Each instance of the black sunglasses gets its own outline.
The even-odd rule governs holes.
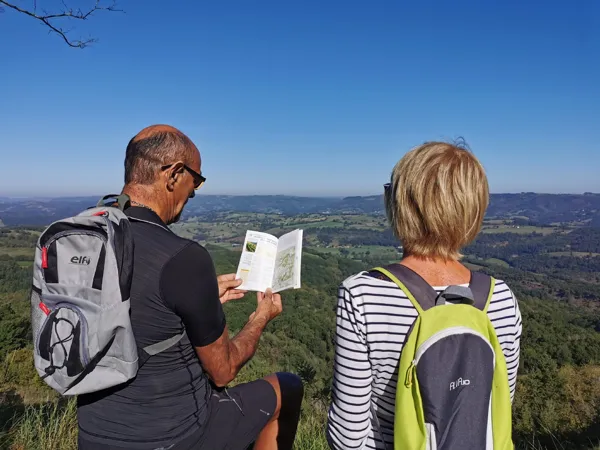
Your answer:
[[[206,179],[203,175],[195,171],[188,166],[184,164],[183,166],[192,176],[194,180],[194,189],[197,190],[205,183]],[[161,167],[161,170],[165,170],[172,166],[174,164],[169,164]]]

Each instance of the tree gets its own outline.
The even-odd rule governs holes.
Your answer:
[[[4,0],[0,0],[0,12],[7,8],[13,11],[30,17],[40,22],[49,29],[49,33],[54,33],[60,36],[68,46],[75,48],[84,48],[97,41],[97,39],[91,37],[83,40],[77,39],[71,39],[67,35],[71,30],[63,28],[63,24],[87,20],[99,11],[118,12],[122,12],[122,10],[118,9],[114,0],[110,3],[105,3],[101,0],[95,0],[93,6],[83,9],[70,7],[66,4],[65,0],[61,0],[61,7],[53,11],[48,11],[44,9],[38,9],[37,0],[33,0],[33,7],[30,9],[25,8]]]

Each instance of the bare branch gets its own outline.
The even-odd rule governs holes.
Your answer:
[[[64,8],[58,12],[50,13],[43,9],[42,14],[37,14],[37,1],[34,0],[33,10],[24,9],[5,0],[0,0],[0,11],[2,11],[2,5],[24,15],[31,17],[40,21],[49,28],[49,32],[58,34],[70,47],[79,48],[84,48],[98,40],[94,38],[90,38],[86,40],[71,40],[67,35],[70,31],[63,28],[54,22],[61,20],[78,20],[85,21],[98,11],[124,12],[116,7],[116,0],[112,0],[112,4],[105,6],[102,4],[102,0],[96,0],[95,5],[91,8],[85,11],[68,7],[64,0],[60,0]]]

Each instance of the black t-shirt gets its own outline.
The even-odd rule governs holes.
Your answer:
[[[197,243],[190,241],[180,252],[175,255],[165,264],[160,277],[160,288],[163,300],[174,313],[181,318],[185,326],[187,334],[192,344],[197,347],[205,346],[215,341],[223,332],[225,325],[225,318],[219,296],[218,285],[214,266],[208,251]]]
[[[131,293],[131,321],[138,348],[146,347],[179,334],[185,329],[186,334],[178,343],[163,352],[151,357],[140,367],[136,378],[122,386],[92,394],[83,395],[78,398],[78,415],[80,435],[84,440],[107,445],[118,445],[134,449],[147,449],[166,448],[193,433],[201,431],[209,414],[209,400],[212,393],[211,385],[201,366],[193,346],[209,345],[221,336],[225,327],[225,318],[219,298],[215,269],[209,253],[197,243],[177,236],[149,208],[131,207],[125,213],[138,220],[130,220],[134,243],[134,266]],[[80,449],[85,450],[85,445],[80,445]]]

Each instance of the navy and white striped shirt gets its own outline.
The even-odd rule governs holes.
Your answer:
[[[372,418],[371,407],[373,402],[388,449],[393,448],[394,408],[399,359],[408,331],[418,314],[411,302],[393,282],[374,278],[362,272],[345,280],[341,285],[338,293],[335,362],[332,390],[332,402],[328,416],[327,436],[331,446],[336,449],[384,449],[377,427]],[[514,397],[519,359],[521,329],[521,317],[516,298],[508,286],[502,280],[497,280],[488,311],[488,315],[495,329],[507,363],[511,401]],[[433,287],[440,293],[446,287]]]

